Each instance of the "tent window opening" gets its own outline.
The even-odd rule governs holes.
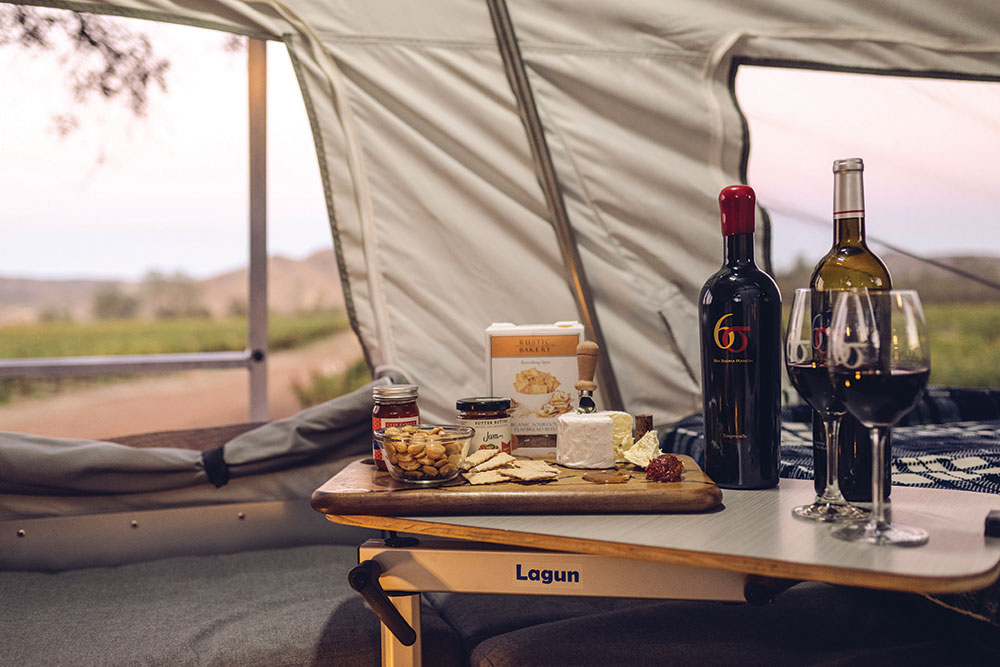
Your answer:
[[[26,8],[30,12],[67,23],[73,30],[49,29],[42,43],[24,45],[11,38],[12,22],[0,21],[0,75],[6,80],[0,103],[6,121],[3,126],[5,201],[0,213],[0,246],[4,247],[0,282],[0,430],[30,430],[32,401],[99,384],[118,386],[124,412],[131,382],[170,377],[196,391],[199,380],[163,371],[220,370],[212,376],[244,375],[244,390],[213,392],[214,414],[164,427],[154,417],[146,429],[125,418],[121,424],[80,424],[80,430],[30,431],[69,437],[108,437],[136,431],[265,420],[275,416],[268,400],[269,325],[268,245],[301,256],[304,243],[314,252],[331,246],[323,195],[306,116],[284,44],[241,38],[210,30],[117,17],[96,17],[59,10]],[[99,52],[79,49],[71,32],[81,29],[133,59],[131,65],[88,88],[104,66]],[[276,126],[278,168],[296,180],[283,191],[281,177],[268,186],[267,130]],[[269,72],[278,71],[277,91],[294,105],[275,104],[268,90]],[[268,211],[276,200],[282,209],[273,216],[283,223],[281,233],[268,232]],[[147,407],[150,416],[175,409],[170,401]],[[316,321],[290,324],[285,319],[276,323],[283,336],[289,326],[317,327]],[[289,169],[290,144],[302,148]],[[134,81],[144,77],[149,83],[139,91]],[[294,138],[282,128],[295,125]]]
[[[736,72],[735,96],[747,123],[749,143],[747,177],[770,221],[772,266],[784,295],[808,284],[811,270],[832,244],[832,162],[838,158],[861,157],[865,163],[866,232],[869,245],[888,264],[894,287],[917,289],[924,304],[932,341],[932,384],[959,387],[1000,387],[1000,314],[995,305],[1000,296],[1000,225],[996,225],[995,176],[1000,170],[1000,83],[807,70],[742,64]]]

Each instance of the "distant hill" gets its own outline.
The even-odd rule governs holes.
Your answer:
[[[914,258],[896,253],[885,253],[880,255],[889,269],[894,287],[918,290],[924,303],[951,302],[1000,303],[1000,291]],[[930,258],[935,261],[1000,285],[1000,256],[965,256],[961,257],[942,257]],[[797,268],[775,275],[784,299],[789,299],[794,289],[808,286],[813,266],[800,264]]]
[[[42,313],[65,313],[78,320],[89,316],[89,310],[93,295],[106,282],[89,280],[43,280],[0,277],[0,324],[36,321]]]
[[[286,313],[343,307],[345,303],[335,256],[333,250],[321,250],[299,261],[279,256],[272,256],[268,263],[269,309],[274,312]],[[203,303],[213,315],[224,314],[234,300],[247,300],[247,270],[244,268],[201,281]]]
[[[130,281],[66,280],[40,280],[0,276],[0,324],[36,321],[44,317],[71,317],[75,322],[93,319],[94,296],[100,290],[113,287],[142,301],[143,283]],[[343,307],[344,302],[335,255],[332,250],[322,250],[300,260],[276,256],[269,260],[269,306],[272,312],[289,313]],[[918,289],[924,302],[985,302],[1000,303],[1000,292],[906,256],[892,253],[883,255],[892,276],[894,286]],[[244,268],[194,282],[197,301],[214,317],[225,316],[247,302],[247,272]],[[933,258],[938,261],[1000,284],[1000,256]],[[801,265],[775,277],[786,300],[797,287],[807,287],[812,266]],[[150,310],[140,306],[139,317],[152,317]]]
[[[95,295],[102,290],[115,289],[140,301],[139,317],[150,317],[153,313],[142,304],[144,285],[142,281],[42,280],[0,276],[0,324],[35,321],[47,317],[68,317],[76,321],[92,320]],[[344,302],[335,255],[332,250],[321,250],[301,260],[275,256],[268,261],[269,307],[272,312],[289,313],[343,307]],[[246,267],[192,283],[197,302],[214,317],[221,317],[245,307],[248,292]]]

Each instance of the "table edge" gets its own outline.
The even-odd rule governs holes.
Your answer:
[[[951,577],[926,577],[829,566],[680,549],[623,544],[580,538],[544,535],[515,531],[437,523],[420,519],[382,516],[326,514],[327,519],[335,523],[352,526],[532,548],[618,557],[733,571],[746,574],[913,593],[962,593],[983,588],[995,582],[1000,576],[1000,560],[987,570],[976,574]]]

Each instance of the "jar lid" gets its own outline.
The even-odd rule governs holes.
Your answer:
[[[460,411],[481,411],[488,412],[504,410],[509,410],[511,406],[511,402],[510,398],[498,397],[470,397],[456,400],[456,409]]]
[[[378,385],[373,388],[372,395],[374,399],[386,399],[395,400],[408,399],[412,400],[418,398],[418,386],[406,384],[395,384],[391,385]]]

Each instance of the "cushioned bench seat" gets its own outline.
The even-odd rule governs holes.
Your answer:
[[[474,634],[469,663],[490,667],[611,665],[648,666],[677,665],[723,666],[744,665],[1000,665],[1000,643],[989,625],[959,617],[919,597],[805,582],[780,594],[773,605],[758,607],[740,604],[687,601],[631,601],[612,609],[544,617],[543,611],[526,612],[532,623],[493,634],[488,627]],[[474,619],[493,615],[508,622],[525,614],[528,606],[513,600],[452,600],[440,606],[446,618]],[[462,634],[469,634],[469,619],[459,625]],[[566,608],[580,607],[576,601],[565,601]]]
[[[263,550],[224,555],[174,558],[110,567],[77,569],[58,573],[0,572],[0,625],[4,637],[0,643],[0,665],[243,665],[335,665],[341,667],[376,664],[379,653],[379,620],[347,584],[346,574],[357,562],[357,548],[345,545]],[[465,663],[459,638],[430,605],[425,603],[422,616],[427,665],[457,665]]]
[[[328,545],[253,551],[225,555],[172,558],[110,567],[77,569],[56,573],[0,572],[1,665],[237,665],[370,666],[379,664],[379,621],[346,582],[346,574],[356,563],[356,547]],[[780,594],[769,607],[703,602],[497,595],[425,594],[422,609],[424,664],[430,667],[457,665],[655,665],[852,664],[995,665],[1000,655],[990,651],[988,626],[967,621],[916,597],[815,584],[802,584]]]

